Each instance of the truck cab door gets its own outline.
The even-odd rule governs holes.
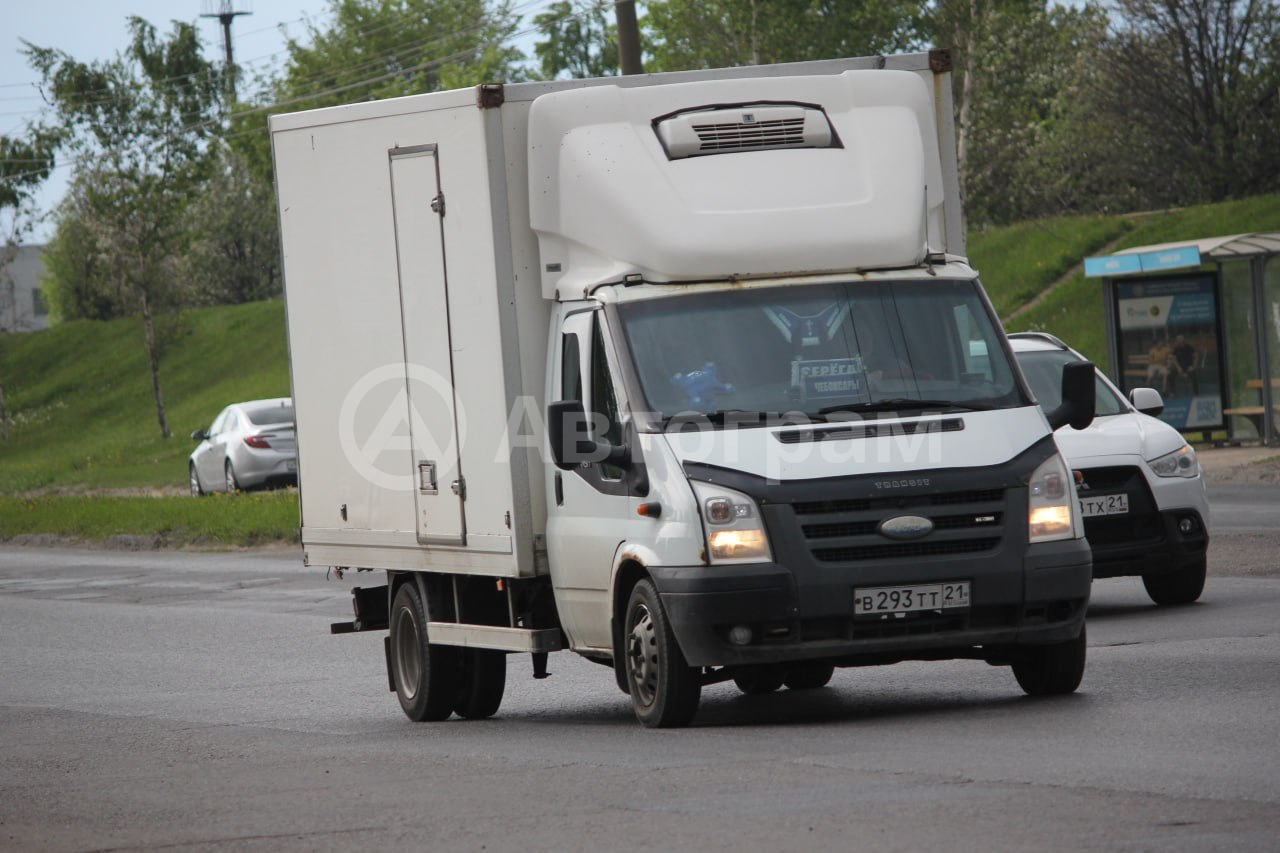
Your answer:
[[[548,482],[547,546],[550,571],[560,616],[573,647],[607,649],[612,647],[611,628],[612,611],[609,595],[613,565],[619,547],[629,538],[636,515],[625,472],[620,466],[590,462],[568,471],[553,470]],[[623,411],[610,339],[599,310],[585,308],[565,315],[555,342],[550,401],[582,400],[589,417],[605,426],[593,426],[592,439],[618,446],[624,442]]]

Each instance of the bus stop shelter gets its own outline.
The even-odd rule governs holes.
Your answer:
[[[1103,278],[1111,380],[1125,391],[1141,386],[1157,387],[1167,399],[1162,418],[1183,431],[1198,431],[1207,434],[1224,428],[1232,441],[1256,440],[1269,445],[1280,444],[1280,231],[1266,231],[1131,248],[1111,255],[1085,259],[1085,276]]]

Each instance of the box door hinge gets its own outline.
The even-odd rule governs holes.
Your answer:
[[[451,483],[451,491],[462,500],[466,500],[466,493],[465,478],[460,477]]]
[[[430,206],[431,210],[442,217],[445,215],[445,197],[442,191],[432,199]]]

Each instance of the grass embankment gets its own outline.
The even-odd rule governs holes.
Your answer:
[[[287,491],[233,495],[211,495],[198,500],[190,497],[127,497],[84,495],[52,495],[37,497],[0,496],[0,541],[33,537],[52,537],[58,541],[107,541],[124,536],[146,540],[132,544],[144,546],[181,546],[188,545],[217,548],[297,541],[298,509],[296,494]]]
[[[1130,224],[1112,251],[1140,246],[1260,231],[1280,230],[1280,193],[1232,202],[1188,208],[1182,210],[1123,218]],[[1052,291],[1043,302],[1018,318],[1006,331],[1044,330],[1056,335],[1102,366],[1109,365],[1106,341],[1104,308],[1101,279],[1085,279],[1082,267],[1073,272],[1067,281]],[[1242,327],[1245,314],[1231,310],[1234,303],[1248,300],[1247,288],[1233,287],[1232,269],[1227,269],[1227,340],[1232,364],[1244,365],[1246,372],[1253,359],[1251,331]],[[988,251],[1007,229],[993,229],[992,236],[971,238],[971,253],[989,291],[994,277],[997,291],[1017,279],[1018,267],[988,276],[985,263],[989,262]],[[1099,247],[1092,247],[1078,258],[1097,251]]]
[[[235,544],[296,540],[297,502],[295,494],[236,496],[197,501],[185,495],[191,430],[208,425],[225,404],[290,394],[282,303],[272,302],[197,309],[159,323],[166,341],[159,371],[172,439],[160,437],[140,319],[104,322],[74,321],[42,332],[0,335],[0,370],[10,422],[10,440],[0,444],[0,496],[0,537],[45,533],[94,541],[122,534],[156,535],[166,543]],[[154,491],[165,493],[158,497],[141,496]]]

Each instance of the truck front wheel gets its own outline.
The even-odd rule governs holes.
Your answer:
[[[401,585],[394,598],[390,620],[390,665],[398,699],[407,717],[416,722],[445,720],[452,714],[461,689],[459,648],[430,645],[426,631],[429,609],[413,579]]]
[[[1025,693],[1032,696],[1066,694],[1074,692],[1081,682],[1086,662],[1087,642],[1085,626],[1081,626],[1079,637],[1064,642],[1047,645],[1027,647],[1027,657],[1013,663],[1012,668],[1017,681]]]
[[[700,698],[701,678],[698,670],[688,665],[678,645],[655,587],[650,579],[643,579],[636,584],[629,597],[626,612],[624,641],[628,681],[633,709],[640,722],[647,727],[677,727],[686,725],[694,718]]]

